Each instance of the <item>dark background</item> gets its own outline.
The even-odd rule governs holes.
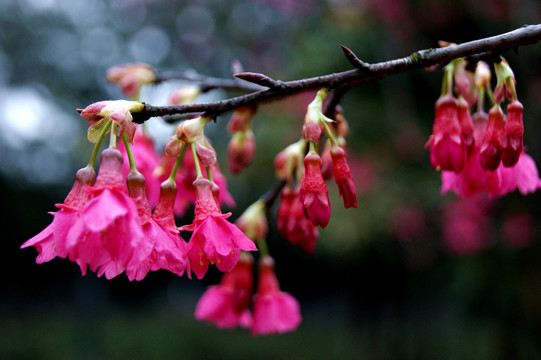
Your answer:
[[[498,34],[539,20],[541,9],[537,1],[349,0],[168,1],[164,0],[91,1],[85,0],[3,0],[0,5],[0,191],[4,211],[0,219],[3,256],[0,271],[0,359],[197,359],[206,358],[267,359],[280,358],[303,359],[524,359],[541,358],[541,293],[540,192],[525,197],[516,192],[496,200],[481,196],[461,202],[454,194],[440,195],[440,175],[431,169],[424,144],[430,134],[435,102],[439,95],[442,71],[414,71],[360,86],[347,94],[342,103],[352,131],[348,140],[351,164],[357,184],[359,208],[344,210],[333,182],[328,182],[333,210],[330,225],[322,231],[314,255],[308,256],[279,237],[272,223],[268,241],[282,288],[300,301],[303,321],[296,333],[252,338],[246,330],[222,331],[193,319],[193,309],[206,286],[218,282],[219,274],[214,270],[202,281],[180,278],[165,272],[151,273],[142,282],[130,282],[122,275],[109,281],[90,273],[82,278],[77,265],[61,258],[36,266],[34,249],[19,250],[19,246],[50,223],[54,203],[62,202],[72,184],[75,171],[86,164],[92,147],[86,139],[86,125],[74,110],[100,100],[123,97],[117,87],[106,83],[104,73],[111,66],[140,60],[160,70],[194,70],[211,76],[231,77],[231,63],[238,58],[246,71],[263,72],[276,79],[291,80],[350,69],[338,45],[348,45],[363,61],[376,62],[406,56],[417,50],[437,46],[437,40],[462,42]],[[233,219],[275,183],[272,159],[279,150],[299,138],[302,119],[311,94],[260,107],[254,126],[257,142],[256,163],[238,177],[227,172],[225,150],[229,136],[225,128],[229,113],[207,128],[237,204]],[[515,72],[519,99],[524,103],[527,152],[540,164],[541,45],[533,45],[504,53]],[[174,85],[145,88],[141,99],[160,105]],[[169,131],[157,118],[148,123],[160,143],[166,140]],[[229,94],[216,91],[205,95],[200,101],[223,98]]]

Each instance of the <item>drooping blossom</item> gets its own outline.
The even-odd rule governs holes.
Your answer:
[[[130,142],[133,142],[136,128],[131,112],[141,112],[144,108],[144,104],[135,101],[117,100],[108,100],[94,103],[88,106],[84,109],[78,109],[82,117],[87,121],[90,126],[88,130],[88,139],[92,142],[96,142],[103,127],[107,124],[108,120],[113,120],[119,127],[118,136],[126,134]]]
[[[51,260],[57,256],[65,258],[67,253],[64,245],[68,231],[79,218],[81,209],[86,205],[90,197],[89,193],[85,190],[85,186],[93,186],[96,176],[93,167],[85,167],[77,171],[73,186],[63,203],[54,205],[59,209],[57,212],[51,213],[54,217],[52,223],[39,233],[24,243],[20,248],[25,248],[30,246],[34,246],[39,254],[36,259],[36,263],[40,264]],[[58,244],[61,244],[59,249]]]
[[[195,318],[198,320],[213,323],[220,328],[232,329],[239,325],[247,328],[251,327],[252,319],[251,314],[248,308],[251,301],[253,288],[253,257],[247,253],[242,253],[236,266],[229,272],[224,273],[219,284],[208,288],[199,300],[196,306],[195,313]]]
[[[151,66],[141,63],[134,63],[132,64],[113,66],[107,72],[106,77],[108,82],[119,85],[124,95],[131,97],[138,96],[143,85],[155,83],[156,78],[155,71]]]
[[[238,227],[226,220],[232,213],[222,214],[213,194],[213,185],[209,180],[202,178],[197,178],[194,183],[196,197],[195,204],[195,215],[193,224],[183,226],[179,229],[193,232],[187,247],[187,253],[190,263],[191,269],[196,275],[200,279],[204,276],[208,269],[209,264],[215,264],[219,270],[224,272],[233,270],[238,261],[241,250],[248,251],[253,251],[257,250],[256,245],[241,232]]]
[[[487,170],[482,167],[480,157],[481,140],[487,126],[486,114],[478,113],[474,113],[475,135],[475,145],[472,153],[468,156],[463,171],[457,174],[451,171],[442,171],[442,194],[452,190],[458,195],[464,197],[470,197],[480,192],[486,192],[492,198],[502,196],[517,189],[524,195],[534,192],[540,187],[541,183],[536,165],[532,158],[523,151],[520,154],[516,164],[512,167],[506,167],[500,162],[497,168],[493,171]]]
[[[149,271],[156,271],[160,269],[166,269],[180,276],[184,273],[188,263],[185,252],[186,244],[183,239],[179,236],[177,228],[172,231],[168,229],[169,222],[173,216],[172,202],[168,198],[167,189],[162,198],[165,198],[157,205],[161,208],[157,211],[163,216],[159,217],[152,216],[150,207],[145,192],[145,178],[139,172],[133,172],[128,175],[127,183],[130,197],[134,202],[141,220],[144,239],[140,246],[150,249],[147,256],[139,263],[126,268],[126,274],[130,280],[141,280],[146,276]],[[168,209],[162,209],[161,207],[168,207]]]
[[[320,236],[316,226],[305,216],[303,206],[300,200],[299,189],[293,189],[286,187],[281,193],[280,202],[277,215],[277,226],[279,233],[289,241],[293,246],[298,246],[307,253],[311,254],[314,252],[317,238]]]
[[[132,154],[138,170],[145,178],[146,182],[146,191],[148,200],[151,208],[155,207],[159,198],[161,180],[156,176],[154,176],[154,172],[160,163],[160,157],[156,150],[153,139],[147,134],[143,130],[141,126],[137,126],[134,138],[134,142],[131,148]],[[129,175],[130,169],[125,147],[123,142],[119,142],[118,147],[124,157],[123,172],[125,179]]]
[[[295,330],[301,322],[300,306],[297,300],[288,293],[281,291],[274,270],[274,260],[269,256],[264,256],[259,260],[258,267],[258,289],[253,301],[253,315],[251,329],[252,335],[258,335],[289,332]]]
[[[97,271],[101,266],[106,266],[109,274],[120,272],[128,266],[140,263],[148,254],[150,248],[144,246],[143,232],[139,215],[132,199],[128,196],[122,173],[123,157],[119,150],[110,148],[102,151],[99,171],[94,188],[86,187],[86,191],[91,195],[90,201],[82,208],[80,217],[73,225],[69,231],[63,249],[58,243],[59,251],[66,251],[70,260],[78,263],[84,276],[88,265],[92,271]]]
[[[466,145],[464,141],[458,120],[458,105],[456,100],[452,95],[448,94],[439,98],[435,106],[435,118],[433,128],[433,132],[425,146],[429,148],[430,152],[430,160],[434,169],[439,170],[451,170],[459,173],[462,169],[466,159]]]
[[[245,168],[252,163],[255,152],[255,138],[253,133],[250,129],[245,131],[239,131],[234,133],[228,145],[228,160],[229,170],[234,174],[238,174]]]
[[[516,164],[523,149],[523,137],[524,133],[523,118],[523,105],[517,100],[511,102],[507,105],[506,112],[507,116],[505,124],[503,128],[501,140],[501,159],[504,166],[509,167],[513,166]]]
[[[500,138],[501,138],[504,125],[504,115],[500,105],[495,105],[489,110],[488,117],[488,121],[480,145],[480,159],[481,167],[487,170],[493,170],[497,169],[501,161],[501,147]]]
[[[330,205],[327,187],[321,175],[321,160],[318,154],[309,152],[304,159],[304,163],[305,171],[302,179],[300,191],[300,200],[304,207],[305,214],[312,222],[316,226],[326,227],[330,219]]]
[[[357,204],[355,183],[347,162],[345,150],[341,146],[336,146],[331,149],[331,154],[333,165],[333,173],[335,181],[339,189],[340,196],[343,200],[345,209],[351,207],[357,208]]]

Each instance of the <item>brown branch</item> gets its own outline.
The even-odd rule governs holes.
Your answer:
[[[244,82],[245,86],[258,86],[258,89],[248,94],[220,101],[208,103],[177,106],[154,106],[147,104],[142,112],[134,113],[134,121],[141,123],[152,117],[190,113],[203,113],[209,116],[216,116],[239,107],[277,100],[295,94],[324,87],[329,89],[340,88],[344,89],[392,75],[415,69],[420,69],[447,62],[455,58],[472,56],[477,54],[486,53],[496,54],[508,49],[536,43],[541,41],[541,24],[522,27],[507,33],[442,48],[429,49],[418,51],[407,57],[373,64],[364,63],[350,50],[343,47],[349,61],[359,68],[342,72],[304,79],[286,82],[276,82],[277,86],[265,88],[255,84]],[[191,76],[192,81],[197,81],[210,86],[228,88],[228,86],[218,86],[218,79],[198,76]],[[239,84],[240,79],[232,79],[231,85]],[[266,84],[271,86],[271,81]]]

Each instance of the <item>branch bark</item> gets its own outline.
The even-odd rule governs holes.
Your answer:
[[[511,48],[533,44],[541,41],[541,24],[525,26],[503,34],[446,47],[421,50],[403,58],[372,64],[366,63],[361,60],[349,49],[342,47],[347,58],[357,69],[315,77],[285,82],[274,80],[261,74],[254,74],[251,78],[245,73],[239,78],[254,79],[258,76],[262,80],[257,84],[237,79],[218,79],[209,77],[195,76],[186,77],[187,80],[199,82],[204,86],[212,88],[218,87],[253,91],[247,94],[215,102],[175,106],[156,106],[146,103],[144,111],[132,114],[135,122],[141,123],[152,117],[169,115],[192,114],[203,114],[214,117],[242,106],[251,105],[272,101],[303,92],[321,88],[336,89],[348,89],[354,86],[411,70],[424,68],[444,63],[456,58],[472,56],[485,53],[493,56]]]

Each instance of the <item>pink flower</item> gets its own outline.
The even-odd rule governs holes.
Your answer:
[[[183,274],[187,266],[187,261],[185,252],[186,244],[178,234],[178,230],[170,231],[166,228],[166,222],[162,223],[151,216],[151,210],[146,197],[145,190],[145,178],[139,173],[130,173],[128,177],[128,185],[130,196],[136,205],[137,210],[142,223],[142,227],[144,239],[140,246],[148,254],[140,263],[130,263],[126,269],[126,274],[130,280],[142,280],[149,271],[156,271],[160,269],[166,269],[180,276]],[[159,205],[170,205],[169,212],[173,212],[172,204],[166,201]],[[161,210],[162,214],[167,210]],[[168,220],[166,216],[163,220]]]
[[[287,187],[281,193],[281,198],[277,216],[277,226],[280,234],[288,240],[293,246],[299,246],[306,252],[310,254],[314,253],[317,238],[319,237],[319,233],[317,229],[305,215],[303,206],[300,201],[299,190],[298,188],[294,190]]]
[[[523,136],[524,132],[523,119],[523,105],[518,101],[516,100],[509,103],[506,110],[507,114],[507,119],[504,126],[501,141],[501,159],[505,167],[510,167],[516,164],[523,149]]]
[[[137,96],[139,93],[142,86],[146,84],[152,84],[156,79],[154,69],[149,65],[141,63],[135,63],[133,64],[123,65],[111,67],[107,72],[106,77],[110,83],[117,83],[120,87],[125,96]]]
[[[331,154],[333,165],[333,173],[335,181],[339,189],[340,196],[343,200],[345,209],[346,208],[352,207],[357,208],[357,204],[355,183],[346,159],[346,154],[343,148],[338,146],[336,146],[331,149]]]
[[[489,110],[488,121],[480,146],[479,153],[480,151],[480,161],[481,165],[484,169],[493,171],[497,169],[501,161],[501,152],[500,137],[501,139],[504,123],[504,115],[499,105],[496,105]]]
[[[253,257],[246,253],[242,253],[234,269],[229,272],[224,274],[219,284],[215,286],[211,286],[203,295],[198,302],[195,311],[195,319],[214,323],[217,327],[222,328],[231,329],[239,325],[246,327],[250,327],[251,323],[251,315],[248,307],[251,301],[253,286],[253,275],[252,271],[253,263]]]
[[[462,170],[466,157],[466,145],[464,141],[458,120],[458,105],[456,99],[451,95],[446,95],[437,100],[435,107],[436,111],[433,128],[433,132],[425,146],[430,148],[430,158],[433,168],[437,170],[451,170],[458,173]]]
[[[253,161],[255,150],[255,140],[253,132],[250,130],[245,131],[239,131],[233,134],[228,146],[228,158],[229,170],[234,174],[238,174]]]
[[[474,113],[475,133],[475,144],[474,148],[466,161],[463,171],[458,174],[450,171],[442,171],[442,193],[449,191],[454,191],[458,196],[470,197],[480,192],[487,192],[491,198],[502,196],[517,189],[524,195],[534,192],[539,188],[541,180],[539,178],[537,168],[532,158],[523,152],[520,154],[516,164],[512,167],[506,167],[500,162],[497,168],[493,171],[486,170],[481,165],[480,153],[481,143],[480,139],[484,136],[487,120],[482,113]]]
[[[301,322],[300,308],[297,300],[289,294],[281,291],[274,271],[274,260],[269,256],[264,256],[259,261],[259,280],[257,293],[254,297],[253,308],[253,316],[251,330],[252,335],[259,335],[275,333],[282,333],[295,330]]]
[[[157,177],[153,175],[155,170],[160,165],[160,158],[155,148],[153,139],[144,132],[141,126],[137,126],[134,138],[134,142],[131,148],[135,163],[136,163],[137,169],[146,178],[146,193],[151,207],[154,208],[158,201],[161,181]],[[120,142],[118,147],[124,156],[123,174],[126,179],[130,171],[129,163],[127,159],[126,150],[123,142]]]
[[[122,165],[122,154],[117,149],[105,149],[101,155],[101,162],[95,186],[86,188],[92,199],[81,209],[81,216],[68,233],[65,244],[65,248],[71,260],[77,262],[80,266],[84,276],[88,264],[93,272],[102,266],[111,268],[111,260],[115,265],[115,272],[133,263],[137,264],[148,255],[147,249],[141,246],[143,235],[140,219],[133,201],[127,195],[121,171]]]
[[[221,272],[230,271],[237,265],[241,250],[248,251],[253,251],[257,250],[256,245],[241,232],[235,225],[230,223],[226,220],[231,214],[222,214],[214,198],[213,191],[213,184],[208,180],[203,178],[199,178],[194,181],[194,185],[196,194],[195,209],[195,217],[192,225],[181,226],[180,230],[194,231],[188,244],[187,253],[192,270],[200,280],[204,276],[208,269],[209,264],[215,264]]]
[[[130,142],[133,142],[136,127],[131,114],[131,112],[141,112],[144,108],[144,104],[139,102],[122,100],[108,100],[91,104],[82,110],[78,109],[82,117],[89,123],[88,138],[91,142],[96,142],[97,139],[102,130],[103,126],[106,126],[108,120],[112,120],[119,125],[118,135],[126,134]]]
[[[52,214],[54,217],[52,223],[38,234],[24,243],[20,248],[25,248],[30,246],[34,246],[39,254],[36,259],[36,263],[40,264],[51,260],[57,256],[65,258],[67,254],[65,247],[66,236],[69,230],[79,218],[81,209],[85,206],[88,201],[90,196],[84,189],[85,186],[93,186],[96,176],[92,167],[86,167],[79,170],[76,175],[74,184],[63,204],[55,204],[60,210]]]
[[[327,227],[330,217],[330,205],[327,187],[326,186],[321,174],[321,160],[318,154],[314,153],[308,153],[304,159],[305,172],[301,183],[300,196],[300,200],[304,207],[305,213],[315,226]]]

